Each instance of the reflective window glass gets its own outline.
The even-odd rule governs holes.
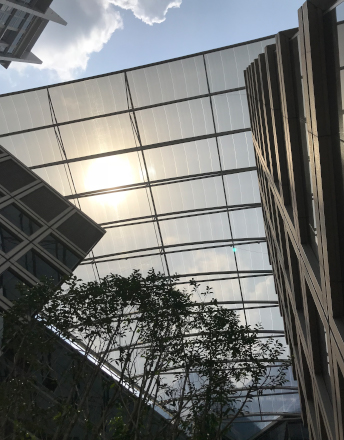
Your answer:
[[[37,222],[33,220],[28,216],[20,209],[15,206],[16,205],[11,204],[1,209],[0,214],[2,215],[14,225],[21,230],[27,235],[31,235],[37,231],[41,226]]]
[[[56,284],[62,279],[62,275],[53,267],[48,263],[41,258],[38,254],[31,250],[28,253],[19,258],[17,262],[38,279],[42,279],[43,277],[52,278]]]
[[[20,294],[18,289],[18,285],[20,285],[24,284],[18,277],[11,272],[12,271],[7,270],[0,275],[0,295],[2,295],[11,301],[17,300],[19,298]]]
[[[71,251],[67,247],[54,237],[51,235],[46,236],[39,244],[47,251],[59,260],[66,266],[70,269],[73,270],[80,261],[82,259],[76,255]]]
[[[6,253],[10,251],[18,245],[21,241],[20,239],[19,239],[12,233],[7,229],[0,225],[0,249],[4,252]]]

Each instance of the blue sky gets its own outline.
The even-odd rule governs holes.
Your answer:
[[[80,78],[101,74],[215,48],[274,34],[281,30],[297,26],[297,10],[305,0],[248,0],[244,1],[232,0],[54,0],[51,7],[69,23],[66,27],[50,22],[32,51],[44,62],[40,67],[13,62],[8,70],[0,69],[0,94]]]

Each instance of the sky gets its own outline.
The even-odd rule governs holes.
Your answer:
[[[6,70],[0,66],[0,94],[102,74],[212,49],[275,34],[281,30],[297,27],[297,10],[305,0],[248,0],[244,1],[232,0],[54,0],[51,7],[69,23],[65,26],[50,22],[33,49],[33,53],[43,61],[43,65],[30,65],[22,63],[14,63]]]

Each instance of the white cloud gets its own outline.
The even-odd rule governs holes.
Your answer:
[[[73,79],[79,73],[85,70],[89,59],[92,53],[99,52],[108,41],[116,30],[124,27],[120,13],[113,8],[111,0],[77,0],[71,1],[62,0],[59,5],[60,9],[57,11],[68,23],[66,27],[52,23],[49,24],[44,32],[44,38],[40,38],[32,51],[43,61],[43,65],[33,65],[40,70],[50,70],[53,77],[63,81]],[[16,70],[23,71],[27,65],[16,64]]]
[[[145,23],[151,25],[165,21],[168,10],[172,8],[177,8],[181,6],[182,0],[110,0],[112,4],[127,10],[131,10],[137,18],[141,19]]]
[[[27,78],[32,75],[32,67],[50,75],[52,81],[66,81],[74,79],[87,68],[88,61],[93,53],[101,51],[104,45],[108,42],[115,31],[124,27],[120,11],[116,7],[132,11],[137,18],[150,25],[163,22],[169,9],[180,6],[183,0],[59,0],[54,3],[53,8],[67,23],[65,27],[55,23],[49,23],[42,36],[38,40],[33,49],[33,53],[42,60],[43,64],[39,65],[19,63],[12,63],[11,68]]]

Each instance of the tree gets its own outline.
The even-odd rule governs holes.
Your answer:
[[[222,439],[230,430],[231,425],[252,399],[254,393],[264,388],[272,389],[285,383],[288,362],[280,362],[284,349],[281,343],[272,339],[258,339],[259,326],[253,328],[240,324],[237,313],[217,303],[210,289],[200,292],[197,284],[191,280],[191,292],[175,288],[176,277],[171,280],[152,269],[145,278],[136,270],[127,278],[111,274],[99,281],[84,283],[73,276],[58,290],[50,280],[31,288],[21,286],[21,297],[4,315],[4,328],[1,359],[0,416],[2,438],[30,438],[67,440],[73,438],[130,440],[135,439],[190,439],[195,440]]]

